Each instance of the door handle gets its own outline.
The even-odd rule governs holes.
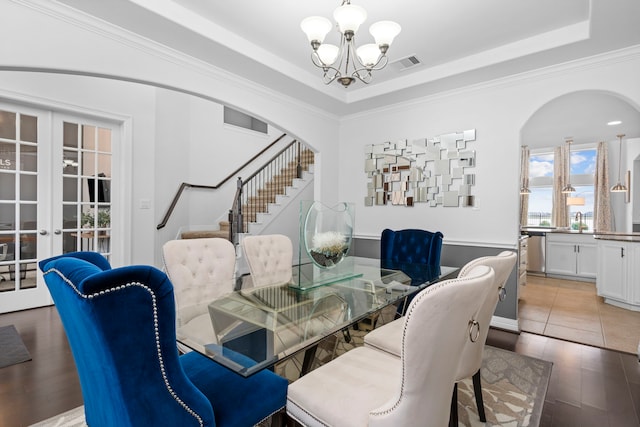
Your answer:
[[[44,235],[43,236],[48,234],[48,231],[44,229],[41,229],[39,232],[40,235]]]
[[[55,229],[57,230],[54,230],[54,234],[59,235],[63,232],[59,229]]]
[[[624,247],[621,247],[621,257],[624,258]]]

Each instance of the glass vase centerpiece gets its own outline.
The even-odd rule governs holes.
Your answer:
[[[317,201],[302,201],[300,209],[300,259],[296,286],[303,289],[328,284],[351,277],[357,277],[353,270],[353,263],[348,262],[348,253],[351,245],[354,225],[354,207],[353,203],[340,202],[333,206],[329,206]]]

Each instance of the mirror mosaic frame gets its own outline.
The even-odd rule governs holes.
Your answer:
[[[476,129],[444,134],[431,138],[416,139],[411,142],[404,140],[365,145],[365,154],[364,171],[367,175],[367,191],[364,201],[364,206],[393,205],[410,207],[422,204],[432,207],[442,206],[447,207],[474,207],[475,199],[472,190],[476,182],[474,170],[476,163],[476,153],[473,147],[476,136]]]

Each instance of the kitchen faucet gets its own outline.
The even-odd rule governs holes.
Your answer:
[[[577,212],[575,216],[575,220],[578,221],[578,232],[581,233],[582,233],[582,214],[581,212]]]

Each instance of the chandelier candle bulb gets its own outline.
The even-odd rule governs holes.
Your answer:
[[[376,44],[366,44],[359,47],[356,53],[358,57],[362,63],[365,67],[370,68],[374,66],[378,61],[380,54],[380,50]]]
[[[346,35],[349,31],[354,35],[358,30],[360,26],[367,18],[367,13],[362,7],[349,4],[345,4],[335,9],[334,14],[334,18],[338,25],[341,33]]]
[[[385,45],[385,52],[392,43],[395,37],[400,33],[401,29],[400,25],[392,21],[380,21],[371,25],[369,29],[370,34],[374,37],[376,43],[380,48],[381,52]]]
[[[339,48],[337,46],[330,44],[321,44],[317,50],[318,57],[319,57],[321,62],[326,65],[329,66],[335,63],[338,57],[339,52]]]
[[[316,16],[312,16],[304,19],[301,23],[301,28],[308,38],[309,41],[313,46],[314,42],[318,44],[318,47],[323,42],[328,32],[331,30],[332,26],[331,22],[327,18]],[[315,46],[314,50],[318,48]]]

